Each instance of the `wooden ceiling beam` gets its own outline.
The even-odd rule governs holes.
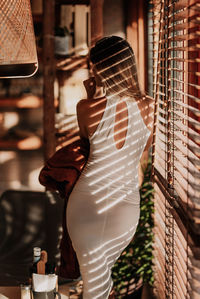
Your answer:
[[[55,131],[55,117],[54,94],[55,69],[54,65],[55,63],[54,60],[54,31],[55,9],[55,0],[44,0],[43,3],[43,9],[44,13],[43,22],[43,95],[44,99],[43,108],[43,128],[44,132],[43,136],[44,142],[43,140],[44,148],[44,158],[46,162],[54,153],[56,148]]]

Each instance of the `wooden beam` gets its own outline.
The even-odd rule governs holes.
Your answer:
[[[44,157],[45,161],[51,157],[55,151],[56,146],[55,133],[55,116],[54,93],[54,84],[55,74],[54,51],[54,31],[55,9],[55,0],[43,0],[43,10],[44,14],[43,25],[43,77],[44,81],[43,86],[43,95],[44,99],[43,110],[43,120],[44,152]]]
[[[104,0],[92,0],[90,1],[91,19],[91,46],[93,46],[97,40],[99,40],[103,35],[103,4]]]

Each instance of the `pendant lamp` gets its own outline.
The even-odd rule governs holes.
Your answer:
[[[33,25],[30,2],[30,0],[0,0],[0,78],[24,77],[28,77],[33,75],[37,71],[38,65],[36,46]]]

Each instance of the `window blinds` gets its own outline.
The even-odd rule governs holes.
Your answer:
[[[200,171],[200,83],[200,0],[152,0],[150,4],[149,21],[149,46],[153,79],[149,87],[149,92],[155,99],[154,132],[152,158],[153,162],[153,173],[155,185],[155,271],[155,290],[158,298],[200,298]]]

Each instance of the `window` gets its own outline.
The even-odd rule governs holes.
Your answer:
[[[152,60],[153,82],[149,84],[149,93],[154,95],[155,103],[154,135],[153,150],[153,172],[156,192],[155,198],[155,288],[158,298],[197,298],[200,294],[200,282],[196,273],[200,271],[200,171],[200,164],[199,160],[200,154],[200,85],[200,4],[198,0],[154,0],[150,2],[149,26],[152,33],[149,39]]]

